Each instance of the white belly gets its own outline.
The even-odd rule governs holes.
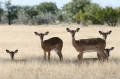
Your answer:
[[[59,51],[57,48],[53,48],[55,49],[51,49],[54,50],[58,55]]]
[[[96,50],[87,50],[83,51],[84,53],[87,52],[96,52]]]

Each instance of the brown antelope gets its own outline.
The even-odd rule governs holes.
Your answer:
[[[72,44],[73,46],[76,50],[77,51],[79,52],[78,59],[82,62],[83,57],[83,53],[86,52],[90,51],[88,52],[95,51],[95,46],[97,46],[98,47],[100,52],[96,52],[102,57],[103,57],[103,61],[106,59],[108,59],[107,55],[105,54],[104,50],[106,46],[106,41],[100,38],[93,38],[85,39],[75,40],[75,33],[79,31],[81,29],[79,28],[75,29],[77,30],[71,30],[68,28],[66,28],[67,31],[71,33],[72,37]]]
[[[105,32],[99,31],[100,34],[103,35],[103,39],[106,40],[107,39],[107,35],[111,34],[112,31]]]
[[[107,56],[109,57],[110,55],[110,51],[114,49],[114,47],[110,47],[112,48],[108,48],[104,50]],[[98,52],[100,52],[98,47],[96,45],[95,50]],[[102,59],[101,56],[100,59]]]
[[[8,51],[10,50],[6,49],[6,52],[10,54],[11,60],[14,60],[14,54],[18,52],[18,50],[12,51]]]
[[[99,31],[100,34],[103,35],[103,39],[106,40],[107,39],[107,35],[111,34],[112,31],[105,32]],[[97,52],[97,56],[100,61],[101,57],[100,56]]]
[[[34,33],[40,37],[41,42],[41,46],[44,52],[44,59],[46,62],[46,52],[48,52],[48,59],[50,63],[50,51],[53,50],[56,52],[60,59],[60,61],[63,60],[62,51],[61,53],[63,45],[63,41],[58,37],[53,37],[49,39],[43,41],[44,35],[46,35],[50,32],[41,33],[35,32]]]

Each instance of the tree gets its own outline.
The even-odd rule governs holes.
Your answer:
[[[83,8],[86,14],[87,13],[88,13],[92,15],[95,15],[96,13],[100,8],[100,6],[96,3],[92,3],[87,5]]]
[[[99,21],[96,17],[97,12],[102,8],[96,3],[92,3],[87,5],[83,8],[84,10],[84,12],[90,15],[90,16],[89,20],[92,21],[93,24],[102,24],[101,21]]]
[[[1,18],[4,12],[3,8],[1,6],[2,2],[0,2],[0,24],[1,22]]]
[[[8,24],[11,25],[11,21],[18,18],[17,13],[19,9],[19,7],[14,5],[11,5],[11,1],[9,0],[5,2],[6,9],[8,13],[7,17],[8,19]]]
[[[67,12],[68,18],[72,18],[74,20],[73,16],[77,13],[80,11],[78,10],[82,10],[84,13],[84,9],[82,9],[86,6],[84,5],[90,4],[90,0],[72,0],[72,1],[62,7],[62,9],[66,14]]]
[[[105,20],[104,18],[105,16],[105,9],[101,8],[96,12],[96,19],[100,22],[102,23],[100,24],[104,24]]]
[[[28,17],[31,19],[33,19],[33,17],[38,15],[38,11],[37,11],[35,6],[23,6],[22,9],[23,11],[26,15]]]
[[[119,11],[116,11],[118,10],[111,7],[107,6],[108,7],[102,8],[98,11],[97,10],[96,18],[100,21],[105,22],[109,25],[107,26],[116,26],[116,24],[119,18]]]
[[[9,22],[8,23],[10,26],[11,24],[11,9],[10,11],[11,4],[10,0],[6,2],[5,5],[8,13],[7,17]]]
[[[78,21],[76,22],[82,21],[82,23],[85,27],[87,25],[87,21],[91,18],[91,15],[88,13],[83,13],[81,9],[75,16],[74,18]]]
[[[77,13],[76,14],[74,17],[76,20],[78,25],[79,23],[80,25],[80,11]]]
[[[116,25],[118,18],[118,14],[116,10],[111,7],[106,7],[105,10],[105,20],[109,26],[116,26]]]
[[[118,15],[118,23],[120,23],[120,7],[116,8]]]
[[[55,3],[51,2],[44,2],[40,3],[40,4],[36,6],[36,8],[39,13],[43,12],[44,13],[49,13],[49,12],[53,14],[56,14],[56,12],[58,9]]]
[[[63,11],[70,12],[75,15],[78,11],[79,13],[79,10],[82,10],[83,12],[83,7],[84,9],[85,5],[90,4],[90,0],[72,0],[72,2],[70,2],[64,6],[63,5],[63,9],[62,7]]]

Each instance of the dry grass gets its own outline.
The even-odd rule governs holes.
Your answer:
[[[32,26],[14,25],[10,26],[4,25],[0,25],[0,79],[120,79],[120,68],[119,70],[120,64],[120,54],[119,50],[120,46],[120,35],[119,37],[120,31],[120,27],[116,27],[98,26],[94,26],[82,27],[77,25],[52,25],[44,26],[46,25],[38,26]],[[71,35],[66,30],[67,26],[71,29],[75,29],[78,27],[80,27],[80,31],[75,35],[76,39],[85,38],[90,38],[99,37],[103,38],[98,32],[99,30],[103,31],[107,31],[112,30],[112,34],[108,36],[107,41],[107,48],[114,46],[115,48],[112,52],[111,50],[111,55],[109,58],[109,62],[100,63],[99,61],[94,61],[96,62],[90,61],[85,62],[82,64],[78,64],[77,59],[78,52],[73,48],[71,41]],[[35,31],[40,32],[44,32],[49,31],[50,33],[46,36],[43,38],[46,39],[56,36],[60,37],[63,40],[64,44],[62,52],[63,54],[64,61],[61,63],[59,63],[59,59],[57,55],[53,50],[51,53],[51,61],[50,63],[46,62],[47,63],[43,62],[43,51],[41,48],[40,40],[39,37],[34,34]],[[5,51],[6,49],[13,50],[17,49],[19,50],[17,54],[15,54],[15,61],[11,61],[10,58],[9,54]],[[92,52],[90,53],[84,53],[83,57],[86,58],[93,58],[97,57],[96,52]]]

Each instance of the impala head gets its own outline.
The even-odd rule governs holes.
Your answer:
[[[10,54],[11,60],[15,59],[14,58],[14,54],[18,52],[18,50],[12,51],[8,51],[10,50],[6,49],[6,52]]]
[[[40,36],[41,41],[43,41],[44,35],[47,35],[49,32],[48,31],[44,33],[33,32],[36,33],[34,34]]]
[[[68,28],[66,28],[67,31],[71,33],[73,39],[74,37],[76,32],[77,32],[81,29],[79,28],[75,29],[77,30],[71,30]]]
[[[111,34],[112,31],[105,32],[99,31],[100,34],[103,35],[103,39],[106,40],[107,39],[107,35]]]
[[[111,49],[105,49],[105,52],[108,57],[110,56],[110,51],[114,49],[114,47],[109,48]]]

